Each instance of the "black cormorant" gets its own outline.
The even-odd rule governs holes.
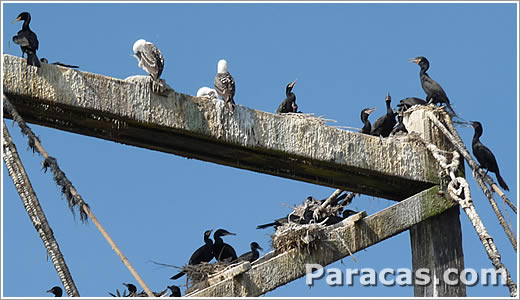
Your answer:
[[[61,288],[59,286],[55,286],[53,287],[49,290],[46,291],[46,292],[54,294],[55,297],[62,297],[63,292]]]
[[[392,129],[390,135],[394,135],[400,132],[408,133],[408,132],[403,122],[403,116],[401,115],[397,115],[398,123],[396,127]]]
[[[376,110],[375,108],[366,108],[361,111],[361,120],[364,125],[360,131],[358,132],[366,134],[370,134],[372,128],[371,125],[370,121],[368,120],[369,116],[372,112]]]
[[[139,39],[134,43],[133,48],[134,56],[138,61],[138,66],[145,70],[154,80],[158,80],[163,71],[164,65],[164,58],[162,54],[158,48],[154,44],[143,39]]]
[[[385,100],[386,103],[387,113],[383,116],[377,119],[373,125],[370,134],[376,136],[388,137],[396,123],[395,117],[395,113],[391,107],[391,97],[389,92]]]
[[[427,95],[426,100],[428,104],[433,103],[435,104],[440,103],[445,103],[448,108],[455,117],[456,115],[455,111],[452,108],[449,100],[445,92],[440,85],[429,76],[426,72],[429,68],[429,61],[424,57],[420,56],[409,60],[410,62],[417,63],[420,67],[420,76],[421,84],[423,89]]]
[[[253,241],[250,245],[251,251],[245,253],[238,257],[238,261],[247,261],[252,262],[258,259],[260,255],[258,249],[262,250],[264,249],[260,247],[258,243],[254,242]]]
[[[213,253],[213,242],[210,237],[213,230],[208,230],[204,232],[204,240],[205,244],[197,249],[191,256],[188,263],[190,265],[195,265],[199,264],[203,262],[207,262],[211,261],[214,256]],[[170,279],[177,279],[183,276],[186,273],[182,271],[177,274],[171,277]]]
[[[231,233],[224,229],[218,229],[214,234],[214,242],[213,252],[215,259],[219,262],[230,262],[236,260],[237,256],[236,252],[233,247],[228,244],[224,243],[221,237],[228,235],[235,235],[237,234]]]
[[[128,298],[129,297],[133,297],[137,295],[137,287],[131,283],[121,283],[126,286],[129,292]]]
[[[474,129],[474,135],[472,141],[472,147],[473,153],[479,163],[481,168],[486,169],[486,175],[488,171],[495,172],[499,184],[504,190],[509,191],[509,189],[506,183],[500,174],[499,168],[494,155],[488,148],[481,143],[479,139],[483,132],[483,129],[481,123],[477,121],[472,121],[471,124]]]
[[[40,67],[40,62],[36,54],[37,49],[38,51],[39,42],[35,33],[31,30],[29,26],[31,19],[30,13],[26,12],[21,12],[18,16],[13,22],[14,23],[23,20],[24,22],[20,31],[12,38],[14,43],[20,45],[22,52],[22,58],[24,57],[24,53],[27,53],[27,64],[33,66]]]
[[[298,107],[296,104],[296,97],[292,90],[295,84],[296,80],[293,81],[286,86],[286,97],[283,101],[279,106],[276,112],[278,114],[291,112],[295,113],[298,111]]]
[[[403,112],[407,110],[413,106],[418,105],[426,105],[427,102],[424,100],[419,98],[413,97],[410,97],[400,100],[400,103],[396,106],[398,107],[398,111],[402,113]]]
[[[229,109],[233,113],[235,105],[234,99],[235,91],[235,82],[228,70],[227,60],[221,59],[218,63],[217,70],[217,74],[214,81],[214,85],[218,95],[222,97]]]
[[[181,291],[179,287],[175,285],[171,285],[173,286],[168,286],[168,290],[169,288],[171,292],[170,297],[181,297]]]

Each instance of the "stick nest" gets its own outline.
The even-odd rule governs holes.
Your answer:
[[[303,224],[289,223],[282,226],[280,226],[272,236],[271,244],[276,253],[281,253],[296,248],[300,250],[311,249],[317,249],[320,242],[328,238],[323,230],[327,227],[324,225],[319,223],[311,224]]]
[[[205,263],[205,262],[195,265],[185,265],[182,270],[185,271],[189,281],[191,285],[207,280],[209,276],[220,272],[227,268],[227,266],[230,264],[221,262],[213,263]]]

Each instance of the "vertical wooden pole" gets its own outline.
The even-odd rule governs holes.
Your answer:
[[[458,278],[464,268],[464,260],[462,246],[462,235],[459,214],[459,207],[455,206],[436,216],[410,227],[410,235],[412,254],[413,275],[420,269],[427,269],[431,280],[426,284],[414,284],[414,297],[466,297],[466,286]],[[425,115],[425,111],[433,109],[425,107],[405,115],[405,124],[409,132],[418,132],[423,139],[438,146],[441,150],[451,150],[452,145],[429,120]],[[449,284],[456,279],[457,284]],[[435,114],[443,113],[436,110]]]

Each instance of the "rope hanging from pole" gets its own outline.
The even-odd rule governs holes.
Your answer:
[[[153,293],[123,254],[119,248],[105,230],[94,215],[88,205],[82,198],[65,174],[59,167],[56,159],[50,156],[43,147],[40,142],[40,141],[18,113],[7,97],[3,93],[4,108],[10,113],[14,120],[20,127],[23,134],[28,137],[29,147],[40,154],[44,157],[43,165],[44,169],[50,168],[53,174],[54,181],[61,187],[61,190],[67,199],[69,207],[72,212],[74,207],[78,207],[80,211],[81,220],[86,221],[88,216],[94,223],[98,229],[128,269],[144,290],[149,297],[154,297]]]
[[[447,189],[450,197],[460,205],[470,220],[482,243],[488,256],[497,272],[501,274],[508,287],[510,292],[510,296],[515,298],[518,296],[517,285],[513,280],[509,271],[506,266],[502,263],[500,254],[492,238],[487,231],[476,210],[471,197],[469,185],[464,177],[456,177],[455,173],[459,166],[460,158],[460,154],[457,150],[453,151],[445,151],[441,150],[431,143],[424,142],[427,148],[439,163],[441,167],[451,179]],[[443,125],[434,115],[429,112],[426,114],[438,127]],[[516,250],[516,240],[510,231],[508,235],[511,235],[514,241],[515,252]],[[447,155],[452,154],[451,162],[448,163]],[[448,136],[452,141],[454,140]]]

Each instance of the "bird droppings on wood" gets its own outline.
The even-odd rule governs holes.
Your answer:
[[[234,114],[225,108],[224,102],[171,92],[165,97],[152,93],[148,79],[141,81],[123,80],[77,70],[46,65],[39,70],[33,67],[24,67],[25,59],[3,54],[3,75],[4,93],[9,97],[24,119],[32,123],[136,146],[235,167],[355,192],[387,199],[401,200],[440,182],[436,163],[420,145],[390,138],[381,139],[324,125],[327,120],[303,114],[287,114],[281,115],[254,110],[237,104]]]

